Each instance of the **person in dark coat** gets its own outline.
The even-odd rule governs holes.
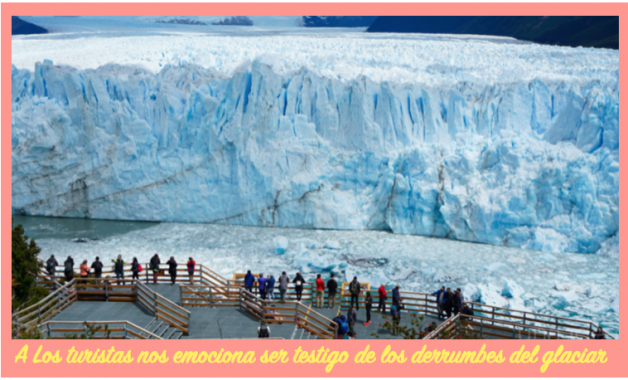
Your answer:
[[[273,274],[270,274],[269,278],[267,279],[266,288],[267,299],[272,300],[274,300],[274,288],[276,280]]]
[[[332,272],[331,276],[326,285],[328,290],[328,307],[331,309],[335,307],[335,300],[337,292],[338,285],[334,277],[334,275]]]
[[[357,279],[357,275],[356,277],[355,275],[352,281],[349,285],[349,290],[351,298],[350,305],[351,306],[353,306],[354,300],[356,305],[356,310],[360,311],[359,310],[359,295],[361,290],[361,286]]]
[[[400,296],[400,287],[398,284],[393,290],[392,295],[393,293],[392,298],[393,304],[397,305],[399,310],[402,302],[402,300]]]
[[[160,264],[161,262],[159,257],[157,253],[151,258],[150,263],[150,268],[153,272],[154,285],[156,283],[157,285],[160,268]]]
[[[348,322],[349,332],[350,336],[355,337],[355,332],[354,327],[357,320],[357,313],[353,306],[349,307],[347,318],[348,316]]]
[[[54,276],[55,276],[56,270],[56,266],[58,266],[59,265],[54,255],[51,255],[49,259],[46,262],[46,269],[49,275]]]
[[[171,286],[175,284],[176,280],[177,272],[177,265],[178,265],[173,256],[171,256],[169,261],[167,263],[169,267],[169,272],[171,279]]]
[[[298,301],[300,301],[302,296],[303,289],[305,281],[303,277],[298,271],[293,281],[295,285],[295,289],[297,300]]]
[[[279,281],[280,299],[282,303],[285,303],[285,297],[288,287],[290,280],[285,271],[283,271],[281,277],[280,275]]]
[[[102,276],[102,272],[103,264],[99,259],[99,257],[96,257],[94,262],[92,263],[91,268],[94,270],[95,278],[101,278]]]
[[[65,278],[67,282],[71,281],[74,277],[74,270],[73,272],[74,261],[71,256],[68,256],[68,257],[64,263],[64,270]]]
[[[247,291],[252,294],[253,294],[253,286],[255,282],[256,278],[253,275],[250,270],[248,270],[244,278],[244,286]]]
[[[431,294],[435,296],[436,296],[436,300],[438,313],[438,319],[443,319],[443,314],[445,310],[446,300],[447,302],[447,297],[446,290],[444,286],[442,286],[441,289]]]
[[[450,289],[451,288],[447,288],[446,296],[445,311],[448,319],[449,318],[450,318],[452,314],[453,304],[453,294]]]
[[[131,264],[132,275],[132,279],[139,280],[139,263],[136,257],[133,257],[132,266]]]
[[[462,304],[460,295],[456,289],[453,294],[453,315],[457,315],[460,311],[462,308]]]
[[[117,283],[117,285],[120,285],[120,278],[122,278],[123,285],[127,285],[126,284],[124,280],[124,262],[121,257],[121,255],[118,255],[118,258],[114,261],[113,259],[112,261],[114,264],[114,271],[116,275]]]
[[[469,320],[471,318],[468,316],[473,316],[474,314],[473,310],[469,307],[469,306],[466,302],[462,304],[461,315],[460,320],[463,321]]]
[[[369,291],[366,291],[365,303],[366,313],[366,321],[363,326],[369,326],[371,323],[371,317],[372,301],[372,297]]]
[[[600,327],[599,326],[595,334],[594,339],[605,339],[605,334],[602,328]]]

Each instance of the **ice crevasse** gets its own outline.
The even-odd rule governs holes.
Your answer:
[[[552,252],[559,251],[593,253],[617,240],[619,224],[619,114],[618,71],[613,74],[617,82],[542,80],[496,83],[461,81],[441,85],[413,83],[375,82],[362,75],[347,81],[329,78],[305,68],[280,74],[258,59],[229,74],[190,64],[165,67],[156,74],[136,66],[110,64],[94,69],[79,70],[45,61],[32,70],[12,68],[12,210],[16,214],[113,219],[216,223],[304,228],[388,230],[400,234],[416,234]]]

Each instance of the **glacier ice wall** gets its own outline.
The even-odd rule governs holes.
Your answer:
[[[619,231],[618,70],[610,73],[612,81],[543,79],[509,82],[457,81],[441,85],[374,81],[363,75],[348,80],[326,77],[305,67],[288,72],[277,72],[258,58],[229,74],[191,64],[167,66],[155,74],[138,66],[109,64],[96,69],[79,70],[45,61],[32,70],[12,68],[12,205],[14,213],[88,218],[221,223],[281,227],[388,230],[402,234],[417,234],[545,251],[595,252]]]

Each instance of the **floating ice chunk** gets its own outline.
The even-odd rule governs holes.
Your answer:
[[[495,271],[506,266],[506,264],[498,262],[494,263],[492,263],[488,265],[487,264],[484,268],[489,271]]]
[[[502,295],[509,298],[519,298],[524,292],[523,288],[520,286],[513,280],[505,278],[502,278],[503,283],[504,281],[504,286],[502,290]]]
[[[465,298],[465,301],[474,302],[479,302],[481,298],[481,291],[476,285],[468,283],[462,288],[463,294]]]
[[[338,241],[334,240],[327,240],[324,244],[324,248],[337,250],[341,249],[341,245]]]
[[[559,308],[563,308],[572,304],[580,298],[574,291],[570,290],[568,291],[559,291],[561,292],[556,291],[551,293],[550,296],[556,299],[556,302],[554,302],[554,307]]]
[[[501,307],[505,307],[509,304],[508,300],[501,296],[501,289],[496,286],[492,284],[481,284],[478,286],[481,296],[480,301],[484,304]]]
[[[280,255],[285,253],[289,245],[289,241],[286,237],[282,236],[277,236],[273,239],[273,243],[275,248],[275,252]]]

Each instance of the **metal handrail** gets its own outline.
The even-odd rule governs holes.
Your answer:
[[[47,321],[37,326],[40,329],[54,324],[65,325],[90,324],[91,325],[109,325],[124,324],[128,326],[132,327],[149,336],[149,338],[163,340],[163,338],[127,320],[122,321],[84,321],[80,322],[74,321]],[[47,329],[49,338],[51,330]],[[51,331],[54,332],[54,330]]]

